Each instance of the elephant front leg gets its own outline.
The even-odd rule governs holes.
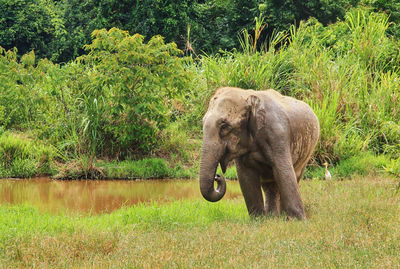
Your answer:
[[[266,182],[261,184],[264,191],[265,197],[265,204],[266,212],[267,214],[278,215],[280,212],[280,199],[279,190],[277,184],[274,182]]]
[[[258,173],[252,169],[244,165],[242,161],[236,159],[236,165],[239,182],[242,192],[247,208],[249,215],[253,217],[263,215],[265,215],[265,211],[261,188],[260,177]]]

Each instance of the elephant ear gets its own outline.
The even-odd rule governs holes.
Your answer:
[[[261,129],[265,126],[265,109],[262,104],[262,102],[259,97],[255,95],[252,95],[248,97],[247,101],[249,113],[249,128],[250,132],[253,137],[257,135]]]

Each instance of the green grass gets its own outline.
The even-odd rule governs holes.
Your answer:
[[[235,166],[228,167],[225,173],[226,174],[223,174],[221,169],[219,165],[216,173],[220,175],[223,175],[224,178],[229,179],[237,179],[237,175],[236,168]]]
[[[375,155],[369,152],[362,152],[340,161],[337,164],[328,166],[328,169],[333,177],[333,179],[340,179],[364,176],[369,175],[385,175],[392,174],[396,176],[398,174],[399,160],[390,159],[387,155]],[[324,166],[322,166],[311,164],[307,168],[303,178],[308,179],[324,179]],[[237,179],[236,167],[231,165],[223,176],[228,179]],[[222,172],[219,166],[216,173],[222,175]]]
[[[99,163],[99,167],[104,169],[104,178],[112,178],[116,179],[120,178],[127,179],[140,179],[163,178],[189,178],[194,176],[194,172],[189,170],[185,170],[182,166],[178,164],[172,168],[164,159],[158,158],[147,158],[149,159],[136,160],[138,161],[128,160],[119,162],[105,163]]]
[[[110,161],[100,160],[88,163],[85,158],[80,158],[82,159],[73,160],[64,164],[59,168],[60,172],[53,177],[60,179],[129,179],[155,179],[178,178],[196,178],[198,171],[193,167],[185,168],[180,162],[173,164],[173,162],[168,163],[167,161],[161,158],[145,158],[138,160]]]
[[[54,147],[38,142],[26,137],[22,134],[5,132],[5,133],[0,134],[0,178],[11,177],[31,177],[39,175],[53,175],[55,171],[53,166],[53,162],[56,155],[56,151]]]
[[[390,171],[387,169],[393,161],[388,156],[384,155],[375,155],[369,152],[362,152],[350,157],[346,159],[340,160],[337,164],[328,166],[328,169],[332,175],[333,179],[339,179],[357,177],[369,175],[384,175],[390,174]],[[308,166],[304,175],[304,178],[309,179],[324,179],[324,167],[322,166],[311,165]]]
[[[306,207],[307,221],[286,221],[286,217],[271,217],[253,220],[248,217],[242,199],[209,203],[203,200],[190,201],[186,200],[163,204],[140,205],[121,209],[110,214],[93,216],[83,215],[53,215],[41,212],[28,206],[0,206],[0,266],[16,267],[133,267],[238,268],[264,268],[268,267],[281,268],[351,267],[372,268],[395,268],[400,262],[399,250],[400,232],[399,228],[400,196],[394,194],[396,181],[388,178],[358,178],[353,180],[335,181],[302,181],[300,190]]]

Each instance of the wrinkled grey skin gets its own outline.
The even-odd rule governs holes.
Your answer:
[[[208,110],[203,119],[203,141],[200,170],[200,189],[203,196],[206,200],[214,202],[220,200],[225,194],[226,186],[224,178],[215,174],[219,163],[224,174],[229,161],[235,160],[240,185],[249,214],[253,216],[271,214],[278,215],[283,209],[290,218],[304,219],[305,215],[303,204],[298,189],[298,183],[304,172],[319,137],[320,129],[318,119],[309,106],[303,102],[290,97],[284,96],[274,90],[260,91],[246,90],[235,88],[226,87],[218,89],[210,101]],[[217,181],[217,189],[214,189],[214,181]],[[265,197],[265,203],[262,194],[263,189]]]

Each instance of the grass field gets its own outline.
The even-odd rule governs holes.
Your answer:
[[[358,178],[353,180],[333,181],[323,181],[317,180],[301,182],[301,192],[305,204],[307,221],[287,221],[285,217],[269,217],[255,220],[248,218],[244,203],[241,198],[212,204],[202,200],[183,200],[161,205],[156,204],[144,205],[121,209],[110,214],[98,215],[54,215],[39,211],[27,205],[0,207],[0,251],[1,267],[33,267],[62,268],[67,267],[160,268],[317,268],[396,268],[400,263],[400,195],[396,193],[396,180],[388,178]]]

